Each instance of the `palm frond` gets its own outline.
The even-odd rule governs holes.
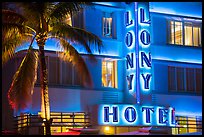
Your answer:
[[[20,32],[24,32],[22,31],[26,28],[25,27],[23,24],[25,23],[26,19],[21,15],[13,11],[9,10],[2,10],[2,31],[5,32],[5,31],[10,29],[11,28],[18,28]]]
[[[65,49],[64,50],[63,52],[59,52],[59,55],[60,59],[61,59],[66,62],[71,62],[75,67],[77,71],[82,78],[83,86],[92,87],[93,85],[91,76],[85,62],[84,61],[84,60],[74,47],[71,45],[66,41],[61,39],[60,42],[61,46]]]
[[[60,2],[56,3],[55,7],[50,15],[50,18],[53,19],[61,20],[62,19],[68,14],[72,16],[74,14],[78,12],[79,12],[80,9],[85,5],[91,5],[91,3],[89,2]]]
[[[20,33],[19,29],[17,28],[11,28],[8,30],[4,30],[3,28],[2,37],[2,65],[6,63],[9,59],[13,57],[15,53],[15,49],[23,44],[24,44],[30,41],[31,37]]]
[[[13,7],[12,10],[26,18],[27,20],[25,24],[25,25],[29,25],[29,27],[30,27],[36,30],[36,32],[39,28],[40,17],[41,13],[40,13],[43,9],[44,5],[43,3],[31,2],[10,2],[11,7]]]
[[[24,24],[26,20],[23,16],[13,11],[9,10],[2,10],[2,65],[6,63],[10,57],[11,58],[12,58],[15,52],[16,47],[17,47],[29,41],[31,37],[33,32],[31,29],[24,25]],[[30,34],[30,36],[28,35],[26,34]]]
[[[91,48],[92,49],[93,47],[90,47],[93,45],[98,47],[94,47],[95,51],[96,50],[100,51],[98,52],[100,53],[102,45],[102,40],[97,36],[96,35],[89,32],[85,30],[79,28],[73,27],[67,24],[62,22],[57,22],[59,23],[55,23],[50,32],[51,35],[54,36],[58,37],[62,37],[62,38],[75,43],[79,43],[83,45],[88,53],[92,54]]]
[[[26,20],[27,19],[23,16],[15,12],[10,10],[2,9],[2,22],[4,23],[8,23],[23,24]]]
[[[13,78],[13,80],[10,88],[8,92],[8,95],[9,103],[12,107],[14,110],[14,108],[17,110],[22,109],[20,110],[27,108],[30,104],[32,99],[32,95],[35,81],[36,81],[36,77],[38,61],[38,54],[35,50],[34,52],[31,47],[30,48],[27,53],[19,67]]]

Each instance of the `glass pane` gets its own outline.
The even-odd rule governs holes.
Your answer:
[[[170,27],[170,44],[174,44],[175,43],[174,40],[175,35],[174,34],[174,22],[172,21],[169,23],[171,24]]]
[[[201,29],[199,27],[199,46],[203,46],[201,44]]]
[[[194,46],[198,46],[199,44],[199,28],[197,27],[193,27],[193,34]]]
[[[81,85],[82,82],[81,77],[80,77],[78,72],[75,67],[73,67],[74,71],[73,69],[74,77],[74,84],[72,85],[79,85],[77,86]],[[83,72],[82,71],[82,73],[83,73]]]
[[[72,67],[71,63],[65,62],[63,60],[62,65],[62,84],[67,85],[72,85]]]
[[[48,78],[49,76],[49,83],[52,84],[60,84],[59,79],[59,73],[60,75],[59,70],[59,59],[56,57],[49,57],[49,70],[48,68],[49,72],[48,74],[49,74]]]
[[[103,34],[104,36],[108,36],[108,37],[112,36],[111,30],[112,32],[111,28],[112,30],[112,18],[103,18]]]
[[[183,43],[182,29],[182,22],[175,22],[175,44],[182,45]]]
[[[185,27],[184,25],[185,31],[185,45],[193,45],[192,40],[192,24],[188,23],[185,23]]]
[[[202,69],[197,68],[196,71],[196,91],[197,93],[201,93],[202,91]]]
[[[182,68],[178,67],[177,70],[177,86],[179,91],[184,91],[184,68]]]
[[[115,83],[114,68],[114,62],[112,61],[103,61],[102,64],[102,86],[107,87],[115,87]]]
[[[187,91],[191,91],[191,92],[195,91],[195,76],[194,69],[192,68],[187,68],[186,71],[186,75],[187,87]]]
[[[175,67],[173,67],[169,66],[168,69],[168,80],[169,90],[171,91],[175,91],[176,89],[176,82],[175,71]]]

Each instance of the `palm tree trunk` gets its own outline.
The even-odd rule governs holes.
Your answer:
[[[40,45],[39,48],[40,67],[40,77],[41,93],[41,114],[42,112],[41,117],[44,118],[45,118],[46,135],[50,135],[51,134],[50,129],[50,108],[49,103],[48,86],[48,82],[47,78],[48,72],[46,66],[46,64],[44,52],[44,45]]]

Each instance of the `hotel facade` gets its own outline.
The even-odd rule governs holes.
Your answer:
[[[79,53],[81,53],[86,63],[91,75],[93,82],[93,88],[85,88],[81,86],[82,81],[72,65],[64,62],[57,57],[55,44],[48,43],[46,55],[48,74],[49,93],[51,116],[53,120],[51,127],[52,134],[59,132],[67,132],[69,128],[82,127],[90,127],[98,129],[100,134],[111,135],[140,130],[146,127],[158,128],[159,131],[164,129],[170,134],[178,134],[194,132],[202,132],[202,27],[202,13],[197,13],[193,11],[196,9],[202,9],[202,2],[139,2],[94,2],[94,6],[84,8],[79,14],[67,22],[72,25],[86,30],[95,34],[101,38],[103,42],[103,46],[100,53],[93,50],[93,53],[96,58],[97,62],[92,62],[84,51],[80,46],[76,47]],[[13,120],[9,116],[9,114],[16,116],[20,114],[8,109],[7,92],[11,82],[12,77],[20,62],[25,51],[21,50],[17,52],[16,58],[9,62],[3,70],[2,77],[3,102],[2,106],[3,110],[2,116],[3,128],[14,128],[6,122]],[[21,117],[27,117],[31,115],[39,115],[41,106],[41,95],[39,81],[38,77],[32,98],[32,106],[28,109],[23,111]],[[25,133],[32,134],[39,133],[40,129],[28,124],[33,120],[28,120],[24,124],[20,124],[18,119],[18,129],[28,126],[29,130]]]

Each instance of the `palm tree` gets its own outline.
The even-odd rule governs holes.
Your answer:
[[[25,3],[21,2],[7,2],[3,3],[2,16],[2,66],[11,58],[15,55],[15,49],[24,44],[29,44],[29,48],[27,49],[27,53],[23,59],[13,78],[11,86],[8,92],[8,96],[9,102],[13,109],[18,110],[24,109],[28,106],[31,101],[32,94],[37,75],[38,60],[40,65],[40,73],[41,99],[41,117],[45,119],[48,123],[50,119],[50,111],[48,91],[48,83],[47,78],[48,72],[46,66],[45,55],[44,50],[45,42],[49,39],[55,39],[59,44],[63,50],[62,52],[58,52],[59,57],[65,61],[71,62],[75,67],[78,71],[82,77],[83,85],[86,86],[91,86],[92,82],[89,72],[83,59],[80,55],[75,48],[76,44],[77,43],[84,46],[89,55],[92,55],[92,45],[98,45],[94,47],[100,52],[102,42],[99,37],[91,33],[79,28],[73,27],[65,22],[65,18],[69,16],[72,17],[85,5],[89,5],[92,3],[82,2],[29,2]],[[39,49],[33,49],[33,42],[36,40]],[[49,125],[46,129],[46,134],[50,134],[50,128]]]

